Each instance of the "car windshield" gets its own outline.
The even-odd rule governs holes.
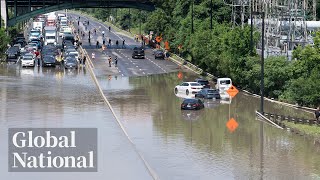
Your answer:
[[[67,63],[75,63],[77,61],[73,58],[68,58],[66,59]]]
[[[209,90],[206,92],[211,93],[215,93],[217,91],[213,90]]]
[[[202,86],[198,83],[190,83],[191,86]]]
[[[183,103],[195,103],[197,101],[194,99],[185,99]]]
[[[205,80],[201,80],[199,81],[198,82],[198,83],[203,84],[209,84],[209,81]]]
[[[32,60],[34,58],[31,56],[25,56],[24,55],[23,60]]]
[[[221,80],[220,83],[222,85],[226,85],[231,83],[230,80]]]

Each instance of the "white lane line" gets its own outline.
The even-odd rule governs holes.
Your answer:
[[[121,75],[124,76],[124,74]]]
[[[141,71],[143,69],[138,69]]]
[[[142,73],[145,74],[145,72]]]

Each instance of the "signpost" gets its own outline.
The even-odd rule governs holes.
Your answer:
[[[227,123],[226,125],[230,132],[234,132],[237,128],[239,125],[235,119],[234,118],[230,118]],[[226,92],[230,95],[231,98],[234,98],[238,93],[239,92],[236,87],[232,85]],[[229,117],[230,115],[230,108],[229,110]]]

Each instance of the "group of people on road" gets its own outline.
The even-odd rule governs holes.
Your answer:
[[[108,58],[109,67],[111,67],[112,63],[112,58],[110,55]],[[117,67],[118,59],[116,55],[114,59],[115,63],[114,61],[115,67]]]
[[[107,59],[109,66],[110,68],[112,65],[112,57],[109,55]],[[115,67],[117,67],[118,59],[117,55],[116,57],[115,55],[114,61]],[[91,55],[92,60],[96,59],[95,58],[95,54],[93,51]]]

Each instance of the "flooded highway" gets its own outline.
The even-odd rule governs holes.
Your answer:
[[[140,153],[154,170],[160,179],[318,179],[320,172],[319,163],[320,159],[319,148],[308,139],[274,127],[257,120],[254,112],[259,106],[259,99],[239,93],[228,105],[228,101],[205,101],[206,108],[198,111],[180,111],[180,104],[183,100],[176,96],[173,91],[175,85],[181,82],[177,77],[177,73],[138,77],[98,76],[99,83],[104,92]],[[1,67],[0,73],[1,93],[1,141],[6,142],[6,131],[10,127],[97,127],[99,134],[98,148],[99,168],[99,173],[72,173],[72,178],[83,179],[126,179],[151,179],[145,167],[122,132],[116,121],[100,96],[89,74],[82,67],[78,70],[68,71],[47,68],[21,69],[13,65]],[[12,174],[5,172],[0,172],[7,179],[42,179],[70,179],[71,174],[55,173],[44,174],[34,173],[26,173]],[[296,114],[302,115],[302,112],[266,102],[266,111]],[[230,132],[226,126],[227,121],[232,117],[240,124],[234,132]],[[195,75],[184,73],[184,80],[193,80]],[[0,148],[2,154],[7,153],[7,144]],[[6,156],[2,156],[1,161],[7,162]],[[7,166],[3,162],[0,166]]]
[[[318,163],[320,159],[319,148],[313,144],[312,140],[303,137],[272,126],[256,120],[255,112],[259,107],[259,99],[240,93],[228,105],[228,101],[205,101],[206,108],[198,111],[181,111],[180,106],[182,99],[174,95],[173,89],[175,85],[180,83],[176,73],[166,75],[158,75],[134,78],[117,77],[110,80],[104,77],[99,78],[100,84],[104,91],[138,148],[144,155],[147,160],[159,175],[161,179],[315,179],[319,178],[320,170]],[[302,116],[304,112],[266,102],[266,111],[275,112]],[[238,127],[232,134],[226,126],[227,121],[232,117],[239,123]],[[195,80],[193,75],[185,74],[185,81]]]

